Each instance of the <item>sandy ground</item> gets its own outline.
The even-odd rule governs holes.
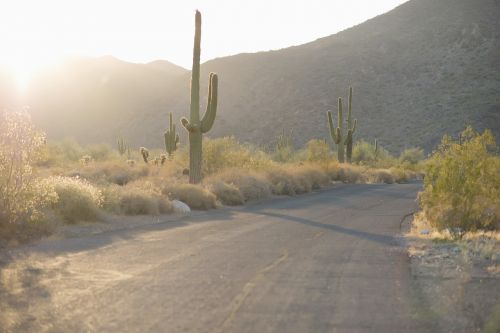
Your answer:
[[[419,230],[410,230],[406,225],[406,238],[414,289],[428,305],[428,311],[427,316],[437,318],[442,332],[500,332],[500,243],[495,235],[479,235],[466,240],[455,241],[436,238],[431,235],[422,235]]]

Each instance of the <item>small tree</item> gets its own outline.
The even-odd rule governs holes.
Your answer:
[[[41,214],[41,209],[48,204],[57,200],[57,195],[48,183],[44,185],[35,178],[33,164],[42,157],[42,148],[45,143],[45,135],[35,129],[28,114],[24,112],[18,113],[0,111],[0,223],[17,223],[37,219]]]

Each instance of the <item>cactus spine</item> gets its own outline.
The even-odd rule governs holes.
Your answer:
[[[200,54],[201,32],[201,15],[199,11],[196,11],[195,20],[195,35],[194,39],[191,90],[190,119],[182,118],[181,123],[188,132],[189,138],[190,165],[189,170],[190,183],[195,184],[200,182],[202,178],[201,169],[202,165],[202,134],[208,132],[212,127],[215,119],[217,106],[218,78],[216,73],[210,73],[209,79],[208,98],[206,111],[200,122],[199,88],[200,90]]]
[[[345,141],[346,149],[346,155],[347,163],[351,163],[352,159],[353,137],[353,135],[355,132],[357,124],[357,119],[354,119],[354,122],[352,122],[352,87],[350,87],[349,91],[348,104],[348,108],[347,129],[347,136]]]
[[[165,148],[170,158],[176,149],[177,151],[177,146],[179,142],[179,136],[176,132],[176,128],[175,125],[172,120],[172,113],[170,113],[169,116],[169,130],[167,130],[164,134]]]
[[[338,100],[338,125],[335,129],[333,122],[333,119],[331,111],[327,111],[328,121],[329,125],[330,135],[335,144],[337,144],[338,148],[338,160],[340,163],[344,163],[344,138],[342,134],[343,115],[342,112],[342,100],[340,97]]]

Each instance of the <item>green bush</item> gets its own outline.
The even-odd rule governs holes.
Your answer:
[[[327,169],[332,159],[332,153],[329,144],[325,140],[313,139],[308,142],[306,146],[306,157],[307,161],[313,163],[317,163],[321,165]]]
[[[203,148],[203,172],[207,175],[213,174],[228,168],[238,168],[259,169],[267,167],[273,163],[267,154],[251,146],[241,144],[233,137],[223,137],[225,138],[213,139],[204,139]]]
[[[425,157],[423,149],[419,148],[409,148],[411,149],[406,149],[400,154],[399,158],[399,162],[402,164],[407,164],[414,165],[424,160]]]
[[[500,187],[500,159],[495,153],[496,144],[492,134],[488,129],[480,135],[469,126],[461,135],[460,141],[454,141],[448,136],[444,137],[440,146],[432,155],[426,166],[424,189],[419,196],[422,209],[425,216],[431,225],[439,230],[448,229],[457,235],[467,231],[474,231],[480,229],[494,229],[499,227]]]
[[[74,223],[78,221],[93,221],[97,219],[99,206],[102,206],[103,200],[102,192],[91,184],[84,180],[76,178],[64,177],[51,177],[44,180],[47,184],[52,184],[58,196],[58,201],[52,205],[54,209],[63,219],[66,223]]]
[[[57,195],[51,185],[39,181],[36,177],[32,166],[41,159],[45,140],[44,134],[35,129],[28,114],[0,111],[0,226],[8,224],[14,224],[39,220],[43,217],[42,209],[57,200]]]

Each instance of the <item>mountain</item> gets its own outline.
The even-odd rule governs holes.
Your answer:
[[[137,64],[125,62],[109,56],[97,58],[71,58],[61,65],[46,71],[31,83],[28,102],[35,122],[47,131],[49,138],[59,139],[71,136],[84,143],[106,142],[114,143],[118,135],[135,134],[134,141],[142,141],[141,136],[147,135],[148,129],[142,122],[150,111],[157,115],[166,113],[164,96],[168,95],[178,78],[189,71],[164,61],[147,64]]]
[[[158,60],[147,63],[146,65],[152,68],[160,70],[170,75],[175,76],[180,76],[186,73],[188,71],[187,70],[168,61],[164,60]]]
[[[212,71],[219,73],[219,106],[217,119],[209,137],[233,135],[241,140],[261,144],[271,142],[282,129],[293,130],[295,143],[299,146],[313,138],[329,138],[326,121],[326,110],[336,111],[338,96],[346,97],[349,85],[354,86],[353,114],[358,120],[358,129],[354,137],[370,140],[377,138],[382,145],[394,152],[410,146],[422,146],[428,151],[435,147],[444,133],[456,135],[469,123],[478,129],[491,128],[500,139],[500,0],[411,0],[391,11],[345,31],[302,45],[274,51],[238,55],[210,60],[202,65],[202,110],[205,105],[208,74]],[[28,100],[35,119],[53,138],[72,136],[85,143],[105,141],[113,144],[119,132],[135,146],[162,147],[162,133],[166,129],[168,112],[173,112],[175,119],[188,114],[190,75],[188,71],[163,61],[146,64],[131,64],[107,57],[95,59],[78,59],[67,63],[56,71],[42,76],[34,83]]]

